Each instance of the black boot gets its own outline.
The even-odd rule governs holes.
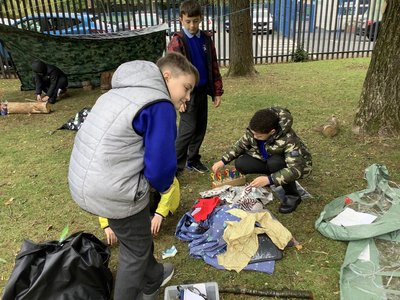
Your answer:
[[[288,195],[287,194],[285,198],[282,202],[279,208],[279,212],[285,214],[291,213],[291,212],[295,211],[298,205],[300,204],[302,200],[300,196]]]

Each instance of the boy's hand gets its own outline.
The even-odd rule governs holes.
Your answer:
[[[184,102],[183,105],[182,103],[179,109],[179,113],[180,111],[181,113],[186,111],[187,106],[186,105]]]
[[[154,236],[157,235],[161,227],[161,224],[163,220],[163,217],[160,215],[156,213],[155,213],[151,221],[151,232]]]
[[[46,95],[47,96],[42,97],[41,101],[44,102],[48,101],[49,99],[50,98]]]
[[[214,107],[216,108],[220,106],[221,102],[221,96],[215,96],[214,99]]]
[[[221,159],[220,161],[219,161],[213,164],[215,165],[212,166],[212,170],[214,173],[215,174],[219,169],[224,167],[225,165]]]
[[[109,227],[108,227],[104,229],[106,236],[106,238],[107,244],[111,246],[117,243],[118,241],[118,240],[115,234],[111,228]]]
[[[255,187],[263,187],[269,185],[270,185],[270,183],[268,177],[269,176],[260,176],[256,178],[250,183],[250,186]]]
[[[37,101],[41,101],[42,98],[40,94],[37,94]]]

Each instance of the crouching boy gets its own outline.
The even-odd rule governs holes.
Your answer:
[[[284,213],[290,213],[294,211],[301,202],[301,197],[296,186],[296,180],[305,177],[311,173],[312,167],[312,162],[311,155],[303,142],[296,134],[292,128],[293,118],[291,114],[287,109],[279,107],[273,107],[257,111],[252,117],[244,135],[223,155],[221,160],[215,163],[212,168],[213,172],[216,172],[226,164],[234,160],[236,169],[243,174],[263,174],[250,182],[250,186],[259,187],[273,185],[278,186],[282,186],[286,195],[279,208],[279,212]]]

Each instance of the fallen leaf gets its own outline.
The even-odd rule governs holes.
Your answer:
[[[15,198],[10,198],[9,200],[5,202],[5,205],[11,205],[13,203],[14,199]]]
[[[49,225],[47,228],[47,231],[51,230],[52,228],[53,230],[53,225]]]

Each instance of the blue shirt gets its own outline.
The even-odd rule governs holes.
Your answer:
[[[146,107],[135,117],[132,124],[135,131],[143,137],[144,151],[144,174],[151,186],[159,192],[163,192],[169,189],[172,184],[177,168],[177,163],[175,147],[175,140],[177,135],[176,120],[176,112],[174,107],[170,101],[157,102]]]
[[[200,30],[194,35],[189,32],[183,27],[184,32],[188,38],[189,42],[189,47],[191,62],[197,69],[199,73],[200,77],[199,84],[196,86],[201,87],[206,85],[208,81],[207,58],[207,50],[205,42],[204,36],[201,35]]]
[[[265,143],[266,143],[265,141],[257,140],[257,144],[260,151],[264,159],[267,160],[269,156],[265,148]]]

